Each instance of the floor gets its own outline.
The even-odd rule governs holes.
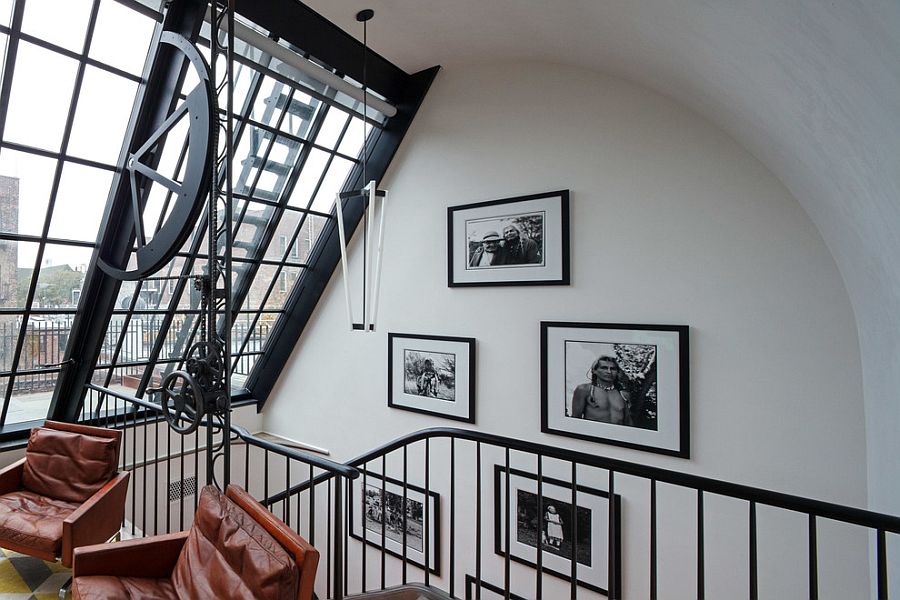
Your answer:
[[[58,598],[58,591],[71,575],[70,569],[62,567],[60,563],[47,562],[31,557],[26,556],[4,549],[0,549],[0,600],[54,600]],[[70,593],[67,597],[72,598]]]

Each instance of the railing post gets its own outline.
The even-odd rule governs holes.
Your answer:
[[[336,486],[335,484],[334,503],[333,508],[335,517],[334,524],[334,538],[333,555],[332,559],[334,567],[333,574],[334,600],[343,600],[344,596],[343,585],[343,573],[344,569],[343,560],[343,547],[344,543],[343,534],[343,511],[342,490],[344,483],[343,478],[339,476],[335,478]]]

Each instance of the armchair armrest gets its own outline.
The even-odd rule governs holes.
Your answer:
[[[0,470],[0,495],[21,489],[22,477],[26,458],[23,458],[15,462]]]
[[[105,542],[120,529],[124,518],[128,481],[131,472],[121,472],[108,482],[63,521],[63,533],[61,561],[64,566],[71,567],[73,558],[73,548]]]
[[[175,533],[108,544],[100,544],[76,548],[74,552],[74,560],[73,577],[93,575],[162,578],[170,577],[190,531]]]

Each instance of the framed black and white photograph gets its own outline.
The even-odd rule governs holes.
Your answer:
[[[480,581],[473,575],[467,574],[465,577],[465,600],[476,600],[478,597],[481,600],[506,600],[507,598],[504,589],[500,586],[481,580]],[[526,600],[526,598],[517,594],[511,593],[507,600]]]
[[[456,206],[448,208],[448,286],[462,286],[511,285],[569,285],[569,190],[563,190],[533,195],[509,198]]]
[[[378,549],[384,548],[386,553],[399,558],[404,557],[404,541],[406,559],[422,568],[427,562],[430,572],[440,576],[440,495],[411,484],[406,484],[404,504],[404,487],[402,482],[389,477],[383,478],[377,474],[366,472],[354,480],[350,490],[349,506],[350,536]]]
[[[689,428],[688,326],[675,325],[642,325],[587,323],[541,322],[542,387],[542,431],[582,439],[689,458]]]
[[[607,595],[610,578],[610,547],[615,547],[614,576],[618,592],[621,572],[620,496],[616,495],[612,513],[614,527],[610,527],[609,493],[578,485],[573,506],[573,492],[571,483],[547,477],[538,478],[535,474],[511,468],[508,475],[505,466],[495,465],[494,474],[495,526],[495,552],[506,557],[507,526],[511,560],[536,568],[538,548],[542,551],[541,565],[544,572],[570,582],[573,570],[572,559],[576,561],[575,572],[578,585]]]
[[[392,407],[471,423],[475,423],[475,338],[417,335],[397,333],[388,333],[388,405]]]

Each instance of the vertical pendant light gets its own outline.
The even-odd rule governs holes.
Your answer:
[[[363,72],[362,85],[364,102],[362,125],[363,131],[362,180],[366,184],[360,189],[337,193],[336,201],[336,212],[341,252],[341,261],[348,320],[351,330],[366,331],[374,331],[380,283],[386,191],[377,189],[376,180],[368,180],[365,123],[368,108],[367,95],[367,23],[375,14],[371,9],[365,9],[356,14],[356,20],[363,23]],[[363,237],[362,294],[362,307],[359,321],[355,320],[351,297],[347,247],[344,227],[343,210],[343,202],[363,202]],[[379,221],[375,230],[375,220]]]

